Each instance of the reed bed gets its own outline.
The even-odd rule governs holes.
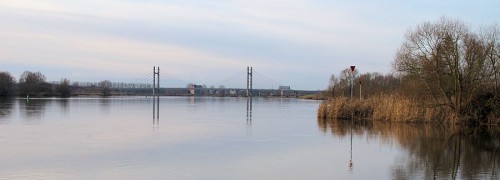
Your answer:
[[[398,122],[423,122],[442,123],[450,121],[456,121],[456,115],[453,115],[453,112],[445,108],[436,108],[430,106],[423,101],[416,98],[411,98],[403,96],[391,95],[381,95],[362,100],[358,99],[350,99],[343,97],[341,97],[326,101],[319,106],[318,113],[318,118],[333,119],[341,120],[344,119],[367,120],[372,120]]]

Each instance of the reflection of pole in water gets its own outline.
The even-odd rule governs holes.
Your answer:
[[[157,115],[156,120],[157,118],[157,123],[159,126],[159,115],[160,113],[159,108],[160,104],[158,103],[160,103],[159,99],[160,101],[159,96],[157,96],[156,98],[157,104],[157,108],[156,106],[157,110],[157,114],[155,115]]]
[[[453,164],[451,176],[452,179],[456,179],[458,174],[461,158],[461,134],[458,135],[458,140],[455,141],[455,146],[453,154]]]
[[[251,136],[252,116],[252,105],[253,107],[252,97],[247,97],[247,104],[246,108],[247,106],[246,122],[247,122],[246,126],[247,132],[247,136]]]
[[[497,149],[495,146],[493,153],[493,163],[492,174],[491,173],[492,180],[496,175],[496,171],[495,173],[496,169],[496,149]]]
[[[247,122],[247,125],[251,125],[252,119],[252,108],[253,104],[252,99],[253,98],[249,97],[247,99],[247,117],[246,115],[247,119],[246,118]]]
[[[349,167],[349,171],[352,172],[353,170],[352,154],[352,148],[353,132],[352,130],[353,126],[353,122],[352,122],[353,120],[351,119],[350,137],[350,156]]]
[[[159,102],[159,96],[153,96],[153,124],[155,125],[159,125],[159,105],[160,107]]]
[[[246,108],[247,106],[246,122],[247,122],[246,126],[247,132],[247,136],[250,136],[251,137],[252,118],[252,105],[253,107],[252,97],[248,97],[247,100],[247,104]]]

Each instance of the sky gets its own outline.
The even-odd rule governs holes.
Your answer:
[[[354,64],[361,73],[370,72],[391,73],[395,52],[404,40],[404,34],[413,27],[427,21],[436,21],[442,17],[460,19],[473,28],[500,23],[500,0],[414,0],[410,1],[368,0],[341,1],[329,0],[128,0],[0,0],[0,70],[9,72],[18,79],[24,71],[42,72],[49,81],[58,81],[64,78],[74,81],[91,81],[110,80],[116,82],[138,82],[152,77],[153,66],[159,66],[162,79],[162,86],[182,87],[184,83],[204,84],[208,86],[239,84],[234,86],[246,86],[246,66],[252,66],[254,70],[254,87],[273,88],[278,84],[301,90],[318,90],[325,89],[331,74],[337,74],[342,70]]]

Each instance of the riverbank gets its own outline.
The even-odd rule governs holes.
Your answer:
[[[18,98],[23,99],[27,99],[38,98],[36,99],[45,98],[67,98],[90,97],[133,97],[137,96],[150,97],[154,96],[167,97],[232,97],[237,98],[248,97],[244,95],[233,95],[229,94],[223,95],[201,95],[181,94],[175,95],[163,94],[159,94],[153,95],[150,93],[137,94],[131,93],[112,93],[108,95],[103,95],[100,93],[74,93],[69,96],[65,97],[58,95],[54,95],[40,94],[36,95],[24,96],[19,95],[13,96],[0,97],[0,99]],[[271,95],[264,96],[251,96],[254,98],[293,98],[300,99],[319,100],[323,100],[323,96],[317,95],[306,95],[298,97],[296,96],[269,96]]]
[[[457,114],[449,108],[444,106],[436,107],[422,99],[393,95],[380,95],[365,99],[350,99],[343,97],[336,98],[323,102],[318,109],[318,118],[324,119],[355,120],[370,120],[379,121],[402,122],[412,122],[435,123],[440,124],[444,123],[461,124],[500,124],[500,117],[495,109],[489,109],[488,111],[482,112],[482,116],[474,117],[462,114],[462,115]]]
[[[298,98],[302,99],[313,100],[325,100],[328,98],[326,97],[321,93],[318,94],[311,94],[298,97]]]

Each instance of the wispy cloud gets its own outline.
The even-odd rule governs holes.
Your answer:
[[[190,0],[186,1],[138,1],[98,0],[76,1],[50,0],[41,1],[29,0],[0,0],[0,46],[0,62],[19,65],[13,66],[48,67],[70,68],[82,72],[92,70],[100,74],[117,73],[115,69],[120,68],[119,76],[132,76],[141,71],[147,71],[154,65],[162,66],[167,71],[180,76],[192,76],[197,73],[206,75],[199,75],[197,81],[220,78],[251,65],[275,78],[279,81],[293,83],[300,88],[319,89],[325,86],[329,75],[338,71],[351,64],[360,64],[363,71],[389,71],[394,52],[401,42],[405,30],[425,20],[432,20],[444,15],[479,23],[488,24],[499,21],[500,14],[493,8],[500,3],[489,0],[483,0],[478,2],[458,1],[435,2],[425,1],[400,2],[384,1],[363,1],[345,2],[341,1],[271,0],[243,1],[239,0],[213,1]],[[313,79],[306,82],[296,82],[295,79],[306,79]],[[471,7],[467,10],[462,10],[463,6]],[[60,75],[54,72],[53,77]]]

